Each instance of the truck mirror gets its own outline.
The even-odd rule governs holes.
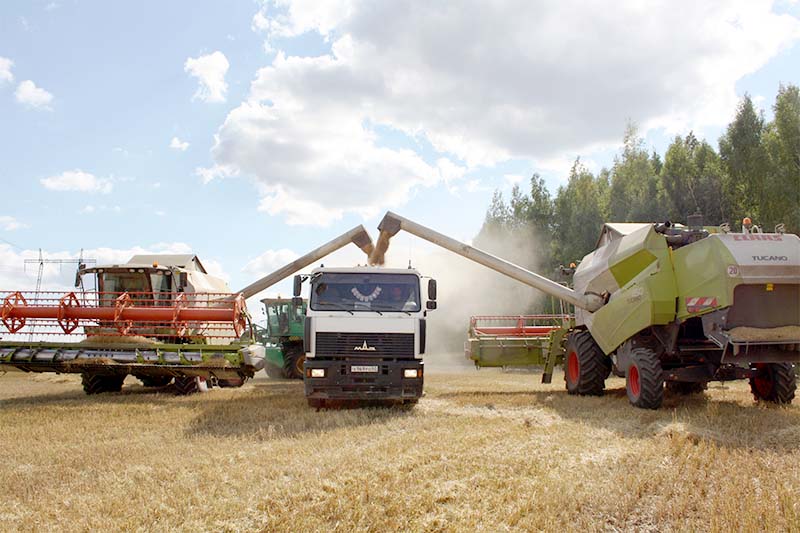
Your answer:
[[[301,293],[302,281],[302,277],[303,276],[299,275],[294,276],[293,296],[296,297],[300,297]]]
[[[188,274],[185,272],[181,272],[179,275],[179,288],[183,289],[184,288],[188,286]]]
[[[434,310],[437,309],[437,302],[433,300],[430,300],[426,302],[426,309],[430,310]]]
[[[437,296],[437,283],[435,279],[430,279],[428,282],[428,299],[431,300],[436,300]]]

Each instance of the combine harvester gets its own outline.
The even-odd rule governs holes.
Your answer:
[[[0,292],[0,370],[12,369],[27,372],[80,373],[86,394],[119,391],[127,375],[136,376],[145,386],[162,387],[174,381],[174,388],[180,395],[204,390],[208,385],[239,386],[265,366],[265,347],[256,341],[244,300],[294,272],[269,276],[233,294],[225,282],[208,274],[195,255],[133,256],[129,263],[79,268],[77,287],[94,286],[97,291],[58,292],[12,291]],[[358,226],[300,259],[317,260],[353,241],[369,255],[373,249],[370,237],[362,226]]]
[[[238,387],[264,365],[264,349],[249,338],[239,339],[250,323],[243,297],[231,293],[224,281],[208,275],[198,258],[192,255],[133,256],[128,263],[79,268],[79,285],[97,287],[93,292],[0,292],[0,321],[7,331],[0,343],[0,369],[10,368],[28,372],[80,373],[86,394],[120,391],[126,375],[136,376],[146,387],[162,387],[174,380],[174,388],[180,394],[190,394],[213,384]]]
[[[560,327],[566,341],[554,358],[564,360],[566,386],[569,394],[602,395],[606,379],[611,373],[626,378],[627,397],[635,407],[656,409],[662,404],[665,386],[676,393],[693,393],[704,389],[709,381],[749,379],[755,399],[776,403],[790,403],[795,396],[796,380],[793,364],[800,361],[800,238],[794,234],[750,232],[709,234],[697,217],[691,217],[687,228],[663,224],[605,225],[596,250],[584,257],[574,274],[574,290],[399,216],[389,211],[380,224],[381,240],[386,241],[401,229],[575,306],[575,323]],[[550,331],[546,350],[543,343],[532,352],[546,364],[543,354],[560,345]]]

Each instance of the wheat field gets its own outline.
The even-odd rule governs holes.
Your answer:
[[[630,408],[621,379],[611,379],[603,398],[570,397],[563,391],[563,376],[557,373],[551,385],[541,385],[537,375],[484,370],[428,374],[425,396],[414,409],[380,408],[314,411],[305,406],[301,383],[257,378],[240,389],[218,389],[188,398],[150,391],[130,377],[122,393],[85,397],[76,376],[0,374],[0,495],[0,528],[9,531],[564,531],[668,531],[673,530],[800,531],[800,406],[770,407],[754,404],[745,382],[714,386],[704,395],[667,399],[659,412]]]

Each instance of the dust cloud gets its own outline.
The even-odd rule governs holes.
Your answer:
[[[475,368],[474,364],[464,356],[464,343],[467,339],[470,317],[476,315],[513,315],[530,313],[537,304],[541,304],[545,296],[539,291],[453,253],[425,243],[424,249],[420,247],[421,239],[407,235],[401,240],[414,239],[416,252],[412,254],[402,241],[386,252],[386,264],[394,266],[407,266],[409,262],[423,275],[438,279],[438,309],[428,313],[427,340],[425,363],[428,370],[449,372]],[[486,240],[485,250],[503,259],[533,271],[540,272],[536,239],[495,235]],[[427,280],[423,279],[422,289],[423,295],[427,294]],[[549,272],[541,272],[550,278]],[[393,242],[400,240],[396,237]]]

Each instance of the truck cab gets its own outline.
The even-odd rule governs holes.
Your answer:
[[[305,280],[310,281],[310,297],[304,328],[304,348],[306,355],[304,370],[305,395],[312,407],[324,406],[327,400],[376,400],[409,403],[415,403],[422,394],[427,311],[436,308],[436,281],[428,280],[427,302],[422,293],[422,276],[416,270],[361,266],[350,268],[316,268],[309,276],[295,276],[295,296],[299,298],[301,283]]]

